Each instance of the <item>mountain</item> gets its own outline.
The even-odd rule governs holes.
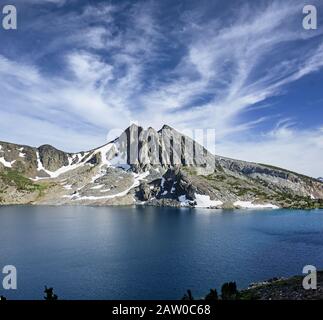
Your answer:
[[[122,205],[141,204],[159,206],[186,206],[212,208],[311,208],[323,207],[323,185],[322,181],[293,172],[272,166],[236,160],[214,155],[192,139],[166,125],[158,131],[152,128],[144,129],[133,124],[123,132],[120,137],[98,148],[84,152],[67,153],[46,144],[38,148],[4,142],[0,142],[0,204],[79,205]]]

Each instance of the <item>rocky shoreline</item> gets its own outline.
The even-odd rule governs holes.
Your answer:
[[[317,290],[304,290],[302,283],[305,276],[295,276],[288,278],[276,278],[268,280],[263,282],[251,284],[247,289],[240,291],[240,299],[247,300],[323,300],[323,271],[319,271],[317,274]]]
[[[236,282],[228,282],[223,284],[219,293],[218,293],[217,289],[210,289],[209,293],[200,299],[205,300],[262,300],[266,301],[289,300],[323,300],[323,271],[317,271],[317,285],[316,289],[304,289],[303,285],[304,275],[300,276],[300,275],[287,278],[275,278],[260,282],[253,283],[246,289],[238,290]],[[191,290],[187,290],[181,300],[195,300],[194,295]]]

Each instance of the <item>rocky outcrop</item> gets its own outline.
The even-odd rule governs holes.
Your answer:
[[[50,145],[46,145],[36,148],[0,142],[0,200],[2,204],[23,203],[65,205],[63,204],[92,205],[110,205],[139,204],[169,206],[194,206],[206,208],[262,208],[316,208],[323,207],[323,185],[322,181],[293,172],[272,166],[230,159],[212,154],[197,142],[166,125],[159,132],[152,128],[144,129],[133,124],[124,131],[122,135],[104,146],[86,152],[68,153],[58,150]]]
[[[151,193],[150,186],[145,182],[144,182],[140,184],[139,189],[138,195],[138,199],[142,201],[148,201],[151,197]]]
[[[288,278],[276,278],[268,280],[263,282],[251,284],[248,289],[240,291],[240,299],[247,300],[323,300],[323,272],[319,271],[317,274],[317,289],[313,290],[305,290],[303,286],[303,282],[304,276],[296,276]]]
[[[3,142],[0,141],[0,170],[6,168],[11,168],[29,177],[35,176],[37,171],[37,158],[36,153],[37,149],[27,146]]]
[[[41,162],[46,170],[53,171],[55,171],[61,168],[61,167],[69,165],[68,155],[62,151],[58,150],[55,148],[49,145],[43,145],[38,148],[39,156]]]

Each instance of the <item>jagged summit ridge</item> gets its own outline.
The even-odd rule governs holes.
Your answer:
[[[0,203],[5,204],[26,203],[62,205],[66,204],[85,205],[119,205],[142,204],[149,205],[206,207],[221,208],[265,208],[292,207],[307,208],[323,206],[323,183],[318,180],[279,168],[231,159],[213,155],[200,144],[165,124],[158,132],[151,127],[145,129],[133,123],[118,137],[101,147],[84,152],[74,153],[66,153],[47,144],[37,148],[0,142],[0,191]]]

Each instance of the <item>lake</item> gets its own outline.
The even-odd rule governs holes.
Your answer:
[[[247,287],[251,282],[264,280],[278,276],[287,276],[301,273],[304,266],[310,264],[323,269],[323,210],[304,211],[300,210],[220,210],[141,207],[53,207],[31,206],[0,207],[0,269],[9,264],[16,266],[18,273],[18,289],[14,291],[4,291],[0,285],[0,293],[11,299],[42,299],[44,285],[53,286],[60,299],[180,299],[187,289],[191,289],[196,298],[206,295],[210,288],[219,288],[225,281],[236,281],[239,288]]]

